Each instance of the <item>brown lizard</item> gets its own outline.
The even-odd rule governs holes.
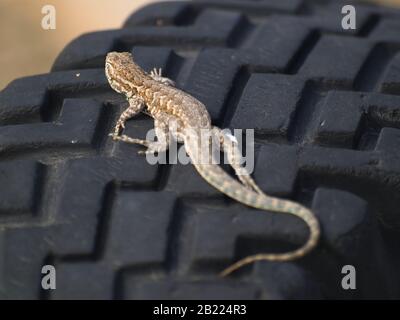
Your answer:
[[[153,153],[167,150],[169,145],[169,134],[179,142],[184,143],[186,151],[199,174],[210,184],[221,192],[237,201],[253,208],[284,213],[292,214],[302,219],[308,226],[310,230],[310,237],[303,246],[293,251],[285,253],[262,253],[246,257],[236,262],[221,272],[220,276],[225,276],[245,265],[261,260],[276,261],[287,261],[302,257],[314,248],[319,241],[320,229],[318,221],[311,211],[298,203],[269,196],[259,189],[257,185],[238,160],[240,155],[235,142],[220,129],[212,125],[209,113],[201,102],[185,92],[174,87],[174,82],[167,78],[162,77],[161,70],[154,69],[149,75],[140,66],[135,63],[131,54],[127,53],[109,52],[106,57],[105,70],[106,76],[111,87],[119,93],[124,94],[129,102],[129,106],[121,115],[112,134],[114,140],[143,145],[147,147],[147,151],[138,151],[142,153]],[[221,145],[221,149],[228,154],[228,160],[239,178],[240,182],[229,175],[219,166],[213,163],[199,161],[199,156],[206,152],[204,145],[200,143],[201,130],[209,131],[211,137],[216,137]],[[132,138],[125,135],[120,135],[126,120],[136,115],[143,110],[154,119],[157,141],[150,141]],[[176,124],[175,130],[171,130],[171,120]]]

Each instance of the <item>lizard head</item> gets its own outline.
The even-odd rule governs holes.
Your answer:
[[[105,70],[106,76],[110,85],[113,89],[119,93],[122,93],[128,96],[134,94],[137,90],[137,88],[143,85],[143,80],[148,77],[141,67],[134,62],[132,54],[128,52],[109,52],[106,57],[105,66]]]

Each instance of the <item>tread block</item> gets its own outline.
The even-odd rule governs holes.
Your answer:
[[[380,167],[389,172],[400,172],[400,167],[398,160],[397,162],[399,152],[398,147],[400,140],[400,130],[392,128],[383,128],[380,133],[376,146],[376,150],[385,154],[381,157]]]
[[[244,2],[240,0],[218,1],[197,0],[192,2],[170,1],[168,4],[160,3],[151,4],[137,11],[128,18],[123,27],[132,27],[138,25],[156,25],[160,26],[171,25],[188,25],[193,24],[200,12],[208,8],[224,10],[225,11],[241,12],[251,16],[265,16],[274,13],[295,13],[302,5],[303,0],[286,0],[278,2],[274,1],[264,1],[256,3],[248,1]]]
[[[269,194],[277,196],[287,196],[292,195],[294,190],[298,171],[297,162],[297,148],[292,146],[282,146],[274,144],[270,144],[262,146],[257,154],[255,172],[252,174],[255,180],[262,190]]]
[[[28,214],[32,215],[35,214],[36,208],[40,199],[39,193],[41,177],[43,173],[43,166],[31,160],[19,160],[21,161],[1,162],[0,165],[0,220],[2,216],[13,215]]]
[[[244,89],[240,100],[237,106],[232,120],[230,126],[233,128],[243,129],[254,128],[256,134],[265,135],[274,135],[287,137],[290,121],[294,114],[297,102],[300,98],[304,85],[304,81],[287,76],[262,74],[252,74]],[[249,112],[250,108],[253,111]]]
[[[180,1],[170,1],[169,3],[161,2],[147,5],[134,12],[125,22],[123,26],[125,28],[132,28],[138,26],[143,26],[152,25],[161,26],[180,25],[183,17],[189,15],[191,11],[188,3]]]
[[[61,109],[63,100],[67,98],[91,98],[97,94],[104,95],[104,91],[111,93],[103,70],[81,70],[77,71],[72,71],[27,77],[15,80],[8,85],[0,94],[0,107],[1,125],[7,125],[37,122],[48,122],[52,120],[56,120]],[[18,95],[18,99],[14,98]]]
[[[380,88],[380,92],[388,94],[396,95],[400,95],[400,52],[397,52],[393,58],[390,62],[384,75],[381,84]]]
[[[357,271],[358,280],[361,284],[358,288],[360,295],[368,295],[369,292],[380,292],[379,296],[385,296],[388,290],[396,290],[394,286],[386,282],[387,277],[381,275],[385,274],[388,275],[393,273],[393,262],[387,254],[386,250],[382,249],[386,246],[381,235],[377,220],[371,214],[366,202],[350,193],[337,190],[318,189],[315,194],[313,205],[316,213],[320,220],[323,231],[323,238],[327,245],[332,248],[337,255],[341,256],[343,260],[342,265],[347,264],[354,265]],[[325,203],[333,203],[332,206],[327,207]],[[371,279],[371,274],[377,275]],[[368,259],[370,263],[365,263]],[[348,292],[346,295],[351,296]]]
[[[0,232],[0,238],[4,247],[1,252],[2,266],[2,272],[7,275],[0,283],[0,296],[1,300],[10,299],[14,297],[20,299],[38,299],[39,287],[41,279],[41,269],[44,264],[45,259],[48,254],[49,246],[51,242],[47,243],[47,234],[48,230],[41,232],[41,228],[33,225],[30,220],[24,219],[25,225],[23,228],[19,227],[15,228],[3,228]]]
[[[68,69],[87,68],[99,67],[104,65],[104,60],[107,53],[114,50],[121,51],[129,51],[135,46],[151,45],[152,46],[167,46],[175,48],[194,49],[198,49],[202,47],[204,43],[212,47],[223,47],[228,45],[228,40],[230,35],[241,20],[241,15],[237,13],[229,13],[213,10],[204,11],[203,19],[211,21],[210,23],[198,25],[188,26],[184,28],[169,26],[161,28],[155,27],[139,27],[132,29],[113,30],[86,34],[72,41],[64,51],[60,53],[53,66],[52,71],[59,71]],[[84,52],[80,46],[83,41],[91,45],[86,47]],[[63,67],[58,61],[62,62]]]
[[[371,45],[367,41],[360,39],[355,39],[347,37],[333,36],[323,36],[309,55],[299,71],[300,74],[307,77],[316,79],[320,78],[327,79],[332,82],[336,82],[351,86],[360,69],[363,62],[366,58],[371,47]],[[332,63],[332,61],[336,61],[336,63]]]
[[[113,298],[114,273],[108,266],[103,263],[97,263],[81,261],[80,263],[76,263],[60,262],[55,265],[57,272],[57,285],[56,289],[46,293],[49,298],[56,300],[67,300],[71,299],[80,300],[104,300]],[[95,281],[92,279],[98,279]]]
[[[387,127],[399,128],[400,124],[398,103],[400,102],[398,98],[387,95],[371,93],[358,93],[338,91],[330,91],[320,112],[319,119],[319,124],[316,134],[316,141],[323,145],[328,144],[335,147],[350,148],[365,150],[373,150],[380,130]]]
[[[261,298],[268,300],[299,299],[323,299],[323,294],[320,286],[310,273],[307,272],[295,263],[285,262],[280,264],[265,261],[255,264],[253,274],[260,281],[260,285],[263,288]]]
[[[388,19],[383,19],[374,29],[371,33],[369,37],[373,40],[375,41],[386,42],[399,42],[400,26],[400,22],[397,17],[397,19],[393,19],[387,18]]]
[[[352,257],[356,251],[358,254],[362,248],[370,250],[370,248],[367,244],[369,240],[365,235],[371,235],[364,228],[372,228],[377,226],[369,226],[367,204],[363,200],[349,193],[341,191],[334,191],[319,188],[315,194],[313,205],[316,213],[320,220],[323,230],[323,236],[325,241],[339,254]],[[327,203],[332,203],[333,205],[329,207],[326,206]]]
[[[109,237],[104,250],[104,259],[112,261],[115,267],[124,265],[141,264],[149,265],[158,264],[163,264],[166,258],[169,230],[168,230],[175,198],[173,194],[164,193],[160,194],[152,192],[134,193],[127,191],[123,191],[118,194],[112,216],[108,227]],[[143,243],[148,243],[146,247],[142,246]],[[127,234],[131,234],[129,238],[125,238]],[[153,206],[158,203],[158,207]],[[157,220],[157,224],[152,222]]]
[[[84,147],[88,148],[92,148],[91,144],[94,138],[97,123],[99,122],[100,112],[103,108],[102,104],[93,100],[83,99],[66,99],[63,104],[61,113],[57,122],[53,123],[43,123],[25,124],[5,126],[0,127],[0,145],[1,143],[0,153],[6,153],[9,155],[13,153],[30,150],[34,151],[45,148],[69,148],[76,149]],[[76,122],[78,113],[80,121]]]
[[[362,119],[363,96],[360,94],[350,92],[330,91],[327,95],[324,103],[320,112],[316,134],[316,141],[322,145],[327,144],[332,147],[353,148],[356,143],[356,135]]]

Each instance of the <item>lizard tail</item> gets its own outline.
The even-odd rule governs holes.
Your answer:
[[[318,221],[311,210],[295,202],[268,196],[264,194],[260,194],[248,189],[236,180],[231,177],[217,165],[213,164],[193,164],[201,176],[210,184],[221,192],[234,199],[253,208],[284,213],[295,215],[304,221],[308,226],[310,230],[310,235],[306,243],[301,247],[293,251],[285,253],[263,253],[249,256],[242,259],[233,264],[221,272],[220,276],[224,277],[238,269],[244,266],[260,260],[277,261],[290,261],[302,257],[312,250],[317,245],[320,234],[320,229]]]

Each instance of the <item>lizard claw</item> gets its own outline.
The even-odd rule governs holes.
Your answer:
[[[150,71],[152,72],[150,72],[152,76],[158,77],[162,77],[162,69],[160,68],[156,69],[158,68],[152,68],[154,69]]]

